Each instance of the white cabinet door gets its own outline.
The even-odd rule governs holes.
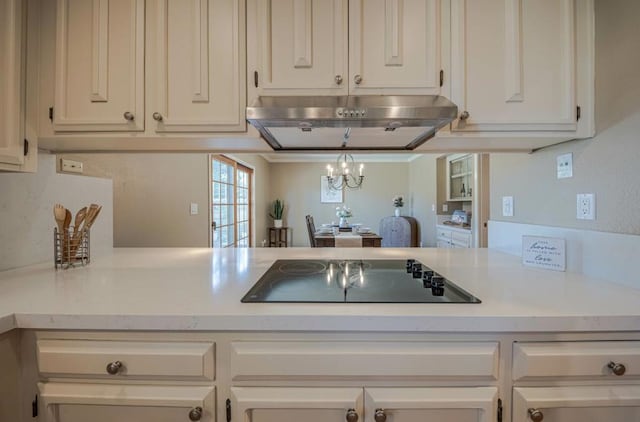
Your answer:
[[[55,103],[53,125],[55,131],[142,131],[144,127],[144,0],[57,0],[57,7]]]
[[[439,0],[350,0],[349,5],[349,85],[351,94],[439,94],[441,62],[440,56],[441,34],[441,5]]]
[[[21,165],[24,161],[23,139],[24,135],[24,101],[23,54],[25,15],[25,2],[21,0],[0,0],[0,164]]]
[[[452,130],[457,131],[573,131],[577,130],[576,105],[576,55],[575,0],[546,0],[534,1],[512,0],[452,0],[452,100],[458,105],[460,113],[468,112],[468,118],[453,123]]]
[[[215,422],[215,396],[213,387],[129,385],[57,383],[39,383],[40,401],[45,422],[112,422],[116,421],[157,422],[168,422],[198,420],[202,422]],[[200,419],[191,419],[190,416],[199,416]]]
[[[248,46],[248,59],[247,78],[251,88],[250,100],[258,95],[297,95],[301,94],[322,95],[345,95],[347,91],[347,54],[348,50],[347,29],[347,0],[328,0],[322,1],[300,0],[251,0],[248,5],[247,24],[250,31]]]
[[[362,421],[363,398],[363,388],[290,388],[268,387],[232,387],[231,391],[234,411],[238,416],[235,420],[249,422],[272,422],[293,421],[316,422],[343,422],[350,413],[354,417],[354,413],[358,415],[358,419]]]
[[[156,132],[191,132],[244,131],[246,127],[244,116],[245,103],[244,40],[244,3],[236,0],[161,0],[157,5],[156,37],[157,53],[156,59],[157,83],[156,87],[157,103],[148,110]]]
[[[529,422],[533,420],[542,420],[549,422],[640,422],[640,385],[618,385],[616,386],[583,386],[561,387],[514,388],[512,422]]]
[[[461,388],[365,388],[365,417],[363,422],[376,422],[383,420],[398,422],[429,421],[450,422],[492,422],[496,420],[497,404],[497,387],[463,387]]]

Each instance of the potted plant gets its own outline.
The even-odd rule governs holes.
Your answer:
[[[280,200],[281,199],[276,199],[272,204],[271,211],[269,215],[274,221],[274,227],[279,228],[283,227],[283,220],[282,220],[284,208],[284,201]]]
[[[395,216],[398,217],[400,216],[400,208],[403,207],[404,203],[403,201],[403,197],[399,195],[398,195],[394,197],[392,201],[395,208],[394,213]]]

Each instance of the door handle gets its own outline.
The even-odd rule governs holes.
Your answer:
[[[212,230],[213,230],[215,231],[217,227],[216,223],[217,222],[213,221],[211,227],[212,225]]]

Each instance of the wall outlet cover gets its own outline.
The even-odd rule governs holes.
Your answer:
[[[502,215],[506,217],[513,217],[514,215],[514,200],[512,196],[504,196],[506,197],[502,197]]]
[[[82,162],[65,159],[61,159],[61,169],[63,172],[76,173],[83,173],[83,164]]]
[[[198,213],[198,204],[196,203],[191,203],[190,206],[190,215],[197,215]]]
[[[573,175],[572,169],[573,165],[572,160],[572,153],[568,153],[557,156],[557,179],[567,178],[571,178]]]
[[[596,216],[596,201],[595,194],[591,193],[583,193],[581,194],[577,194],[577,219],[588,220],[595,220]]]
[[[442,212],[448,212],[448,204],[442,204]]]

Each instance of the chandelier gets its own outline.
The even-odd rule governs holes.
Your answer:
[[[329,189],[340,190],[347,188],[353,189],[360,188],[364,179],[363,171],[364,167],[363,163],[357,166],[354,159],[351,154],[343,153],[338,156],[335,165],[335,169],[331,164],[327,165],[327,173],[326,177]]]

